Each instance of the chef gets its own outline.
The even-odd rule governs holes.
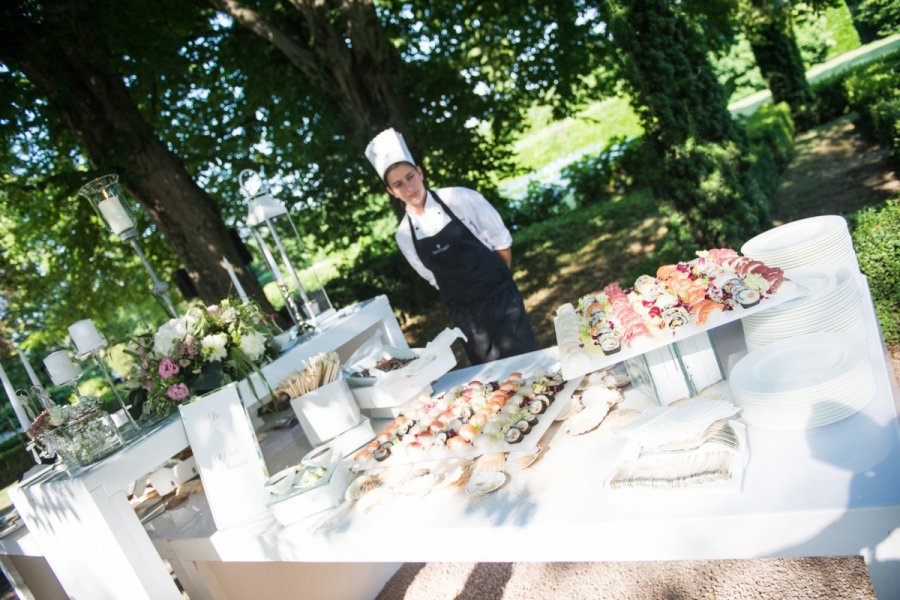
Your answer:
[[[536,350],[537,346],[524,306],[523,299],[512,278],[511,269],[511,235],[498,213],[481,194],[468,188],[454,187],[431,190],[426,186],[421,166],[417,166],[401,134],[389,128],[375,137],[366,148],[366,156],[382,179],[389,194],[405,204],[406,214],[399,222],[395,236],[400,249],[411,266],[427,281],[438,290],[454,324],[466,334],[465,351],[472,365]]]

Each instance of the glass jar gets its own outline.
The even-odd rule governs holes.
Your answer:
[[[123,440],[110,415],[98,409],[87,414],[78,419],[44,433],[46,445],[51,448],[55,448],[57,454],[68,469],[90,464],[118,450],[123,444]]]

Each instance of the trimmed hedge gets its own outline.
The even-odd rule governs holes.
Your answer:
[[[858,113],[860,127],[866,135],[877,142],[889,148],[894,159],[900,163],[900,83],[900,51],[890,56],[828,79],[817,84],[813,88],[816,98],[817,116],[820,122],[828,121],[848,112]]]
[[[0,488],[4,488],[20,480],[21,476],[29,469],[35,465],[34,460],[29,452],[27,451],[19,438],[15,437],[16,446],[0,451]]]
[[[888,345],[900,344],[900,288],[897,284],[900,279],[900,197],[887,201],[882,207],[867,207],[850,216],[851,232],[862,272],[866,274],[884,339]]]
[[[751,168],[751,175],[756,182],[761,192],[768,198],[772,198],[777,190],[781,176],[785,171],[794,154],[794,137],[795,129],[789,106],[785,102],[775,105],[765,105],[748,118],[744,125],[753,155],[753,164]]]

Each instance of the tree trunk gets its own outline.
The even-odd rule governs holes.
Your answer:
[[[403,62],[383,36],[382,28],[371,0],[291,0],[292,5],[305,20],[307,39],[278,27],[261,14],[235,0],[207,0],[212,7],[231,16],[240,24],[281,51],[293,66],[308,82],[321,90],[332,102],[344,119],[347,143],[358,145],[361,159],[365,146],[372,137],[385,128],[392,127],[402,132],[413,155],[421,161],[415,133],[407,128],[409,121],[403,95],[397,91],[397,74],[403,71]],[[392,197],[392,206],[399,217],[404,213],[403,204]]]
[[[790,3],[779,0],[751,0],[746,19],[746,31],[755,59],[763,77],[766,81],[775,103],[786,102],[790,106],[793,120],[799,129],[807,129],[815,123],[813,110],[814,98],[806,77],[804,64],[794,34]]]
[[[100,169],[119,173],[124,187],[142,205],[177,255],[195,284],[200,297],[207,303],[218,302],[230,292],[231,280],[219,263],[224,256],[233,263],[244,287],[268,312],[271,308],[254,276],[242,267],[237,250],[214,202],[194,181],[181,162],[156,135],[138,110],[119,74],[108,67],[108,48],[84,0],[51,3],[43,11],[41,24],[23,23],[9,29],[16,37],[0,43],[0,57],[12,67],[21,70],[61,113],[67,126],[82,142],[92,162]]]

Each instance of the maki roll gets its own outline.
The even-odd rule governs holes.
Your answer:
[[[685,308],[678,306],[673,306],[666,309],[663,313],[663,320],[669,328],[673,329],[690,324],[690,315]]]
[[[761,295],[756,291],[749,288],[742,288],[734,293],[734,298],[742,307],[747,308],[757,305],[761,299]]]
[[[521,419],[514,424],[515,428],[522,432],[523,435],[527,434],[532,430],[532,426],[526,419]]]
[[[518,443],[522,441],[524,434],[516,427],[511,427],[504,433],[504,439],[507,443],[512,444]]]
[[[617,336],[613,332],[600,337],[599,344],[604,354],[609,355],[616,353],[621,349],[621,344]]]
[[[383,461],[389,457],[391,453],[391,444],[383,444],[374,451],[372,456],[375,460],[379,462]]]
[[[538,422],[538,418],[536,415],[529,413],[523,417],[523,420],[527,421],[533,428]]]
[[[548,406],[536,398],[534,398],[528,406],[528,410],[531,415],[536,415],[543,414]]]

